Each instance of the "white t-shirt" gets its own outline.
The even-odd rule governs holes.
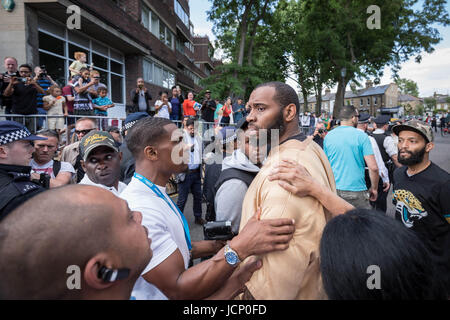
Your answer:
[[[80,184],[85,185],[96,186],[110,191],[115,195],[118,197],[120,197],[119,196],[127,186],[125,183],[119,181],[118,186],[118,190],[114,187],[108,187],[104,185],[95,183],[91,180],[89,178],[87,174],[85,174],[83,178],[79,183]]]
[[[52,160],[44,165],[40,165],[35,162],[33,158],[30,162],[30,166],[32,167],[32,172],[39,173],[39,174],[44,173],[48,174],[52,179],[56,179],[53,173],[53,165],[54,161]],[[75,172],[75,170],[71,164],[67,162],[61,162],[61,167],[59,171],[60,172],[69,172],[73,175]]]
[[[156,267],[166,259],[177,249],[179,249],[183,257],[185,268],[188,268],[190,256],[185,237],[182,219],[165,201],[157,196],[149,187],[139,180],[133,177],[126,189],[121,193],[120,197],[127,201],[131,210],[142,212],[142,224],[148,229],[149,237],[152,239],[151,248],[153,252],[153,256],[150,262],[141,274],[143,275]],[[167,300],[168,298],[155,286],[147,282],[143,277],[139,277],[135,284],[132,293],[132,297],[138,300]],[[164,187],[157,186],[163,194],[172,206],[172,202],[166,193]]]
[[[169,109],[167,105],[163,105],[161,109],[159,109],[158,114],[157,112],[156,117],[164,118],[169,119],[170,119]],[[164,103],[160,100],[158,100],[155,102],[155,106],[159,106],[163,104]],[[169,101],[168,103],[171,109],[172,108],[171,104]]]

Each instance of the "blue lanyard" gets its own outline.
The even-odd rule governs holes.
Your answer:
[[[173,207],[167,199],[154,183],[153,183],[149,180],[143,176],[135,172],[134,177],[142,182],[152,190],[158,197],[163,199],[174,212],[174,213],[179,215],[182,219],[186,242],[189,250],[193,249],[192,248],[189,229],[187,221],[184,215],[183,214],[175,204],[172,199],[170,199],[173,205]]]

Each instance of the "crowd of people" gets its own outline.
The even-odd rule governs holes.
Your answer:
[[[42,93],[42,110],[57,108],[64,114],[72,112],[80,117],[74,124],[74,142],[62,148],[57,119],[54,127],[32,134],[27,126],[13,120],[0,121],[0,254],[0,299],[398,299],[448,299],[450,295],[450,175],[428,158],[434,147],[434,134],[431,126],[419,120],[392,122],[384,114],[373,118],[352,106],[342,106],[337,119],[300,112],[299,96],[290,86],[279,82],[264,83],[255,88],[246,103],[241,99],[213,100],[208,90],[200,103],[190,91],[184,98],[179,87],[173,87],[171,93],[162,91],[154,102],[142,78],[138,79],[136,88],[130,93],[132,102],[122,128],[109,127],[91,115],[101,116],[114,105],[107,97],[108,89],[99,83],[94,70],[88,70],[82,53],[70,68],[74,110],[70,110],[64,91],[49,82],[46,94],[35,78],[22,83],[14,75],[14,59],[7,58],[9,78],[5,97],[11,97],[11,113],[16,114],[19,102],[29,107],[30,95]],[[192,241],[186,215],[189,192],[193,195],[193,212],[196,224],[204,226],[205,241]],[[73,290],[67,287],[67,268],[74,265],[81,267],[81,289]],[[376,265],[381,271],[381,288],[369,288],[367,269]],[[227,238],[214,238],[205,230],[214,223],[227,230]],[[177,183],[178,197],[176,202],[167,194],[172,181]],[[30,77],[31,67],[19,66],[20,77]],[[19,96],[23,90],[30,92],[24,102]],[[393,193],[392,206],[387,203],[389,190]]]

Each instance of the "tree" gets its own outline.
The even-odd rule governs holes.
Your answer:
[[[248,96],[255,86],[262,82],[278,79],[284,81],[285,69],[286,62],[284,58],[284,51],[280,48],[276,35],[271,31],[272,14],[276,0],[211,0],[213,5],[208,14],[208,19],[214,23],[213,31],[218,39],[215,45],[222,48],[229,63],[225,64],[221,70],[225,74],[213,76],[202,81],[220,88],[221,92],[231,95],[243,95]],[[226,85],[220,85],[215,81],[226,81]],[[228,79],[231,75],[235,80]]]
[[[425,98],[424,101],[425,104],[427,109],[428,110],[432,111],[432,110],[436,109],[437,104],[437,100],[433,97],[427,97],[429,98]]]
[[[331,80],[338,83],[336,98],[335,117],[343,103],[343,93],[349,81],[356,78],[381,77],[384,66],[389,65],[397,75],[401,63],[416,55],[416,61],[420,63],[422,51],[430,53],[434,50],[434,46],[441,40],[438,30],[433,27],[436,22],[446,26],[450,24],[449,16],[445,8],[445,0],[430,0],[424,1],[422,10],[413,9],[419,0],[400,0],[384,1],[362,0],[357,1],[335,0],[302,0],[304,27],[301,31],[305,37],[310,39],[314,38],[320,53],[321,62],[330,61],[329,70],[323,70],[324,74],[332,74]],[[380,10],[381,25],[379,29],[371,29],[370,20],[374,14],[367,14],[367,8],[373,8],[374,1]],[[345,75],[340,74],[345,69]]]
[[[412,80],[408,79],[397,78],[396,80],[395,78],[395,82],[398,86],[402,94],[408,94],[417,97],[419,96],[419,92],[417,83]]]

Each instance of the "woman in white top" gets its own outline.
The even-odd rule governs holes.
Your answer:
[[[156,113],[155,117],[159,117],[163,118],[170,119],[170,115],[172,112],[172,106],[168,99],[168,92],[165,91],[160,93],[160,99],[158,99],[155,103],[155,107]]]

